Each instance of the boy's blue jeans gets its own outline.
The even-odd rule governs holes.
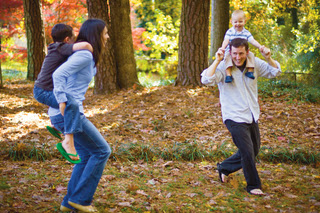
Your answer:
[[[226,175],[228,175],[241,169],[242,167],[247,184],[246,188],[249,193],[253,189],[261,189],[261,182],[256,168],[256,164],[255,159],[259,152],[260,146],[260,135],[258,123],[254,122],[250,124],[244,123],[238,123],[231,120],[226,120],[225,124],[232,136],[233,141],[237,147],[238,151],[230,157],[223,161],[220,165],[221,172]]]
[[[79,106],[72,96],[71,96],[67,94],[67,97],[68,101],[66,102],[66,106],[64,114],[64,134],[72,134],[78,132],[82,130],[81,123],[79,122],[80,118],[80,115]],[[37,101],[41,103],[57,109],[59,109],[59,104],[56,99],[53,93],[53,91],[48,91],[43,89],[36,86],[34,86],[34,97]]]
[[[99,182],[108,159],[111,153],[111,149],[109,145],[100,133],[92,123],[81,113],[80,120],[82,124],[83,131],[74,134],[74,142],[76,150],[82,160],[79,164],[75,164],[71,177],[68,184],[68,189],[67,194],[64,198],[61,205],[62,205],[71,209],[75,209],[67,203],[70,201],[82,205],[91,205],[95,191]],[[64,125],[64,119],[62,114],[50,117],[51,122],[58,130],[63,131]]]

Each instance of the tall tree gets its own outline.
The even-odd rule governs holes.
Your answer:
[[[41,69],[42,63],[45,57],[45,45],[44,32],[40,0],[23,0],[25,23],[27,42],[28,60],[28,64],[27,79],[32,80],[36,80],[37,77]]]
[[[0,88],[4,87],[3,86],[2,74],[1,61],[1,57],[0,60]],[[4,21],[1,19],[0,20],[0,31],[2,27]],[[0,34],[0,53],[1,51],[1,44],[2,34]]]
[[[201,85],[201,80],[200,75],[202,71],[208,66],[208,42],[209,20],[210,4],[210,0],[182,0],[181,22],[179,36],[178,66],[177,70],[178,74],[175,83],[177,85],[184,85],[182,86],[191,85]]]
[[[112,40],[113,42],[116,62],[117,68],[117,72],[118,82],[121,88],[128,88],[138,82],[137,72],[136,67],[136,62],[134,56],[133,41],[132,36],[130,16],[130,5],[129,0],[118,0],[116,1],[110,1],[110,12],[112,23],[111,22],[112,35],[114,35]]]
[[[10,57],[1,49],[2,45],[2,41],[11,36],[16,32],[19,30],[15,30],[12,26],[17,25],[19,24],[23,16],[24,15],[19,15],[24,13],[23,12],[19,13],[15,12],[20,9],[22,12],[23,10],[23,2],[21,1],[4,0],[0,0],[0,32],[1,30],[0,37],[0,88],[4,87],[3,86],[3,84],[1,62],[6,60],[10,60]]]
[[[105,21],[107,25],[109,36],[110,37],[107,42],[106,48],[98,66],[97,67],[97,73],[95,77],[95,81],[94,92],[96,94],[102,94],[111,93],[119,89],[119,86],[117,82],[117,70],[114,52],[113,42],[114,36],[111,29],[110,25],[111,20],[109,18],[109,11],[108,2],[105,0],[87,0],[89,18],[97,18],[101,19]]]
[[[211,27],[210,48],[210,52],[209,63],[211,64],[213,61],[212,57],[214,56],[219,47],[221,47],[224,37],[226,31],[228,30],[229,26],[229,1],[227,0],[212,0],[212,4],[211,9],[212,7],[211,14]]]

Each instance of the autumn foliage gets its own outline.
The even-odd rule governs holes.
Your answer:
[[[24,15],[23,10],[23,0],[0,0],[0,8],[2,12],[0,14],[0,19],[3,20],[3,29],[1,30],[2,40],[2,52],[0,52],[0,59],[3,61],[13,59],[17,61],[24,60],[27,56],[26,48],[15,45],[6,41],[14,36],[21,37],[25,32],[23,19]],[[42,3],[42,12],[44,23],[45,33],[45,37],[47,44],[52,43],[51,30],[54,25],[58,23],[64,23],[72,26],[76,35],[83,21],[87,19],[88,15],[85,0],[67,0],[63,1],[43,0]],[[131,16],[133,27],[132,32],[134,49],[139,50],[149,50],[142,42],[142,33],[146,30],[143,28],[135,28],[135,16]]]

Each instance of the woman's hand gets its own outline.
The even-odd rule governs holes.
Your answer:
[[[62,115],[63,116],[64,116],[64,112],[66,107],[66,103],[64,101],[63,103],[59,103],[59,108],[60,112]]]

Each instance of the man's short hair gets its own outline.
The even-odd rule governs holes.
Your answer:
[[[52,37],[54,42],[63,42],[66,37],[68,37],[72,38],[73,34],[73,30],[71,26],[64,24],[57,24],[52,28],[51,35]]]
[[[245,50],[248,51],[249,47],[248,41],[245,39],[240,38],[236,38],[232,40],[229,45],[230,45],[230,52],[232,48],[233,47],[237,48],[242,46],[245,47]]]

